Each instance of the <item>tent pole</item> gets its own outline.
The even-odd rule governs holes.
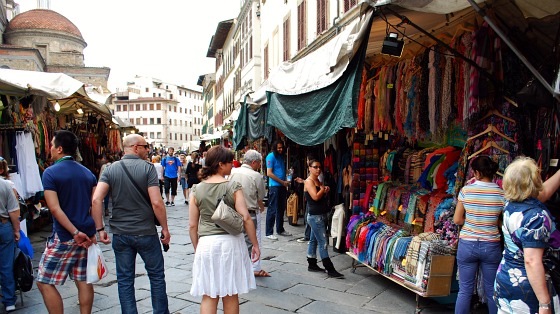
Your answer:
[[[470,65],[476,68],[480,72],[497,86],[503,85],[493,76],[475,62],[472,60],[466,57],[456,50],[438,38],[434,36],[430,33],[414,23],[409,19],[405,16],[401,15],[393,10],[387,7],[383,7],[383,9],[388,11],[396,17],[401,19],[403,23],[410,25],[439,44],[452,53],[452,54],[468,63]]]
[[[501,30],[487,15],[484,9],[478,6],[478,4],[473,0],[467,0],[476,12],[483,17],[483,18],[488,24],[496,33],[508,46],[531,72],[535,77],[546,89],[549,92],[553,95],[556,100],[560,101],[560,95],[555,94],[553,88],[544,78],[532,65],[518,49],[514,45]]]

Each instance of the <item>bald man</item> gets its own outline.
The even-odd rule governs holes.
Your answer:
[[[125,137],[123,141],[124,155],[121,160],[110,165],[102,174],[93,197],[93,204],[92,209],[96,227],[101,242],[106,244],[111,243],[103,224],[102,203],[105,196],[110,190],[113,201],[113,211],[109,223],[113,236],[112,244],[115,254],[119,297],[122,313],[137,313],[134,285],[135,275],[135,262],[137,252],[144,262],[150,282],[153,313],[169,313],[164,270],[164,261],[160,242],[154,220],[154,215],[161,224],[162,239],[161,243],[168,245],[170,240],[166,212],[159,190],[159,182],[157,172],[153,164],[145,160],[149,152],[149,145],[141,135],[133,134]]]

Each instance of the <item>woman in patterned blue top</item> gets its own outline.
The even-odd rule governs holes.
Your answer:
[[[542,188],[542,183],[539,170],[534,160],[525,157],[517,159],[506,168],[503,183],[506,202],[504,212],[502,229],[504,234],[505,246],[502,260],[497,272],[495,284],[495,300],[497,304],[499,313],[553,313],[553,309],[559,309],[558,299],[549,281],[546,277],[543,255],[549,246],[550,233],[556,229],[548,209],[537,198]]]

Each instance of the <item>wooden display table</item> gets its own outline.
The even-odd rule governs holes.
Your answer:
[[[357,267],[365,266],[374,272],[411,291],[416,294],[416,313],[420,313],[423,309],[420,305],[420,297],[444,297],[450,294],[453,271],[455,260],[455,256],[449,255],[432,255],[432,260],[430,268],[430,272],[428,278],[428,283],[425,291],[414,285],[394,276],[389,276],[358,260],[357,256],[350,252],[346,252],[347,255],[353,258],[352,265],[352,272],[355,272]]]

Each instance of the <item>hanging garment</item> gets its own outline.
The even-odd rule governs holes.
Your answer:
[[[21,188],[21,196],[25,199],[29,198],[35,195],[36,193],[44,190],[39,172],[39,168],[35,156],[35,149],[31,133],[25,132],[16,132],[16,146],[18,161],[18,167],[20,178],[23,184]]]

